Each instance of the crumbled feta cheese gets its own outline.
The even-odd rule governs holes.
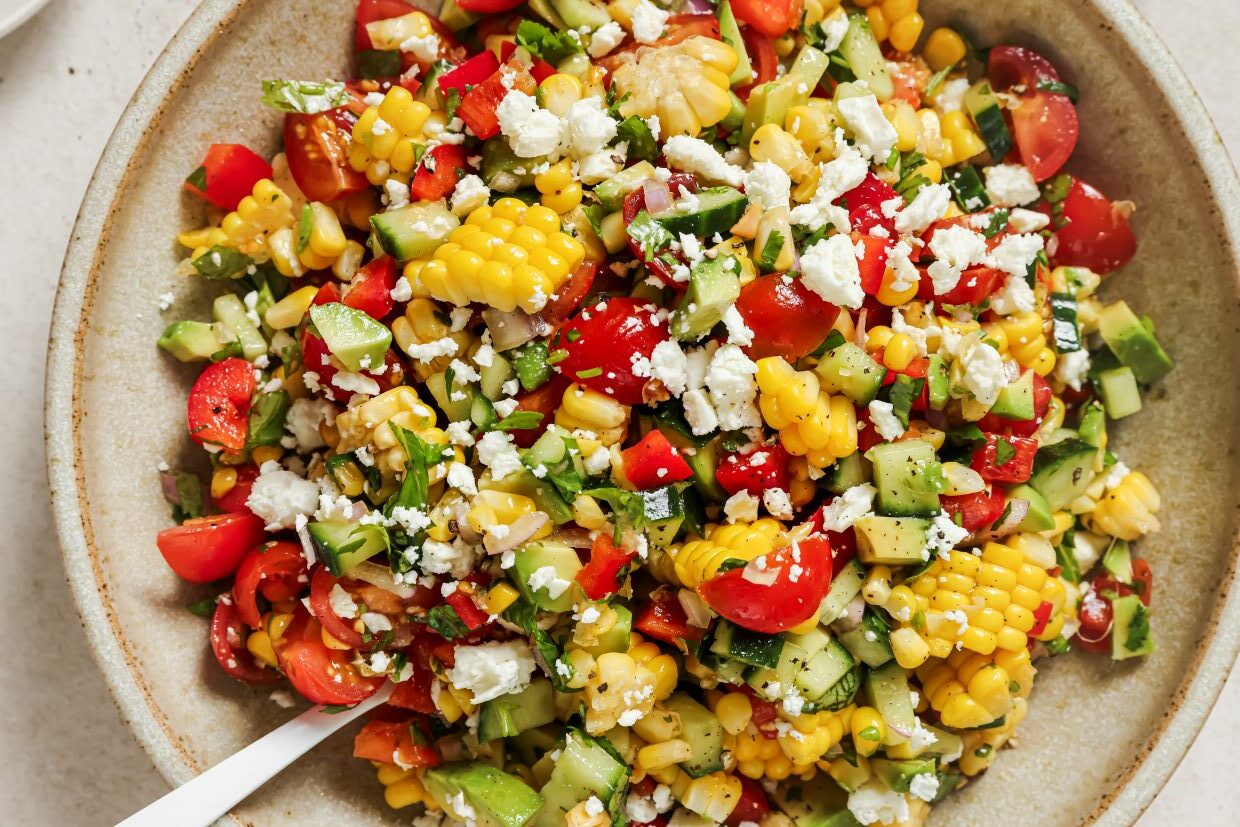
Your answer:
[[[479,556],[476,548],[457,538],[451,543],[432,540],[425,540],[418,563],[426,574],[450,574],[458,579],[468,576]]]
[[[708,395],[703,389],[697,388],[685,392],[681,398],[686,419],[694,435],[701,436],[709,433],[719,428],[719,422],[718,415],[710,401]]]
[[[756,364],[735,344],[727,344],[717,350],[711,360],[705,380],[711,403],[718,417],[719,427],[725,430],[739,430],[763,425],[755,401],[757,393]]]
[[[878,823],[889,825],[909,819],[910,812],[907,799],[900,793],[891,790],[880,781],[870,780],[849,795],[847,803],[848,809],[860,824],[867,825]]]
[[[377,634],[386,631],[391,631],[393,628],[391,621],[387,616],[377,612],[368,612],[361,615],[361,619],[366,629],[373,634]]]
[[[966,78],[953,79],[942,84],[934,97],[934,107],[941,114],[962,110],[964,96],[970,87],[970,81]]]
[[[722,320],[727,331],[728,343],[744,347],[751,345],[754,339],[754,333],[746,324],[744,319],[733,304],[724,312]]]
[[[605,149],[581,158],[578,171],[578,177],[581,183],[592,185],[607,180],[621,171],[625,156],[618,146],[615,151]]]
[[[869,164],[856,149],[842,140],[842,130],[837,130],[836,143],[836,158],[819,166],[820,176],[818,186],[809,202],[795,207],[791,212],[791,222],[816,230],[831,222],[841,233],[849,233],[850,227],[847,211],[833,203],[843,194],[859,185],[869,172]]]
[[[1039,199],[1040,191],[1032,174],[1027,167],[1017,164],[998,164],[984,168],[986,192],[994,205],[1001,207],[1015,207],[1030,203]]]
[[[1024,276],[1007,275],[1002,288],[991,296],[990,309],[1000,315],[1011,315],[1017,313],[1033,311],[1035,304],[1035,297]]]
[[[630,792],[625,801],[625,814],[631,824],[645,824],[653,821],[658,817],[659,813],[652,799],[635,794]]]
[[[744,172],[738,167],[728,163],[709,143],[697,138],[677,134],[668,139],[663,148],[664,155],[669,165],[688,172],[694,173],[709,181],[739,187],[744,183]]]
[[[1090,359],[1088,351],[1082,349],[1058,354],[1054,374],[1057,379],[1075,391],[1079,391],[1087,380],[1087,376],[1090,366]]]
[[[779,519],[791,519],[793,515],[793,508],[788,492],[780,488],[768,488],[763,491],[763,504],[770,515]]]
[[[469,213],[486,204],[490,197],[490,189],[477,175],[467,174],[458,181],[451,197],[451,211],[458,216]]]
[[[910,747],[914,750],[919,752],[929,747],[938,742],[938,737],[931,731],[925,727],[920,718],[914,718],[915,726],[912,734],[909,739]]]
[[[268,530],[287,529],[293,528],[298,516],[312,513],[317,509],[319,498],[319,488],[316,484],[282,468],[278,462],[268,461],[261,466],[259,475],[254,481],[246,503],[252,512],[265,521]]]
[[[849,488],[823,508],[822,517],[824,531],[843,532],[853,525],[857,520],[871,513],[873,500],[878,490],[868,482]]]
[[[293,401],[288,411],[285,421],[285,429],[294,437],[298,451],[307,452],[325,446],[319,431],[320,424],[334,422],[337,410],[331,403],[322,399],[300,398]]]
[[[688,379],[688,358],[675,340],[665,340],[656,345],[650,356],[650,375],[661,382],[674,397],[686,392]]]
[[[784,695],[782,701],[783,710],[789,715],[796,716],[801,714],[804,708],[806,701],[796,688],[792,686]]]
[[[489,468],[493,479],[497,481],[503,479],[509,474],[518,471],[523,467],[519,455],[513,446],[510,435],[501,431],[492,431],[483,435],[477,442],[477,455],[480,462]]]
[[[835,104],[842,118],[854,136],[857,148],[867,158],[884,160],[890,153],[898,138],[898,134],[895,128],[883,113],[875,95],[864,96],[841,98]]]
[[[590,455],[583,457],[583,465],[588,475],[594,476],[602,474],[608,471],[611,466],[611,452],[605,447],[598,447]]]
[[[398,278],[390,292],[390,298],[395,302],[399,303],[408,302],[413,296],[412,286],[406,277],[402,275]]]
[[[471,433],[472,422],[468,421],[451,422],[445,430],[452,444],[467,447],[474,445],[475,441]]]
[[[634,38],[640,43],[647,44],[654,43],[661,37],[670,13],[656,6],[648,0],[638,0],[632,11],[632,20],[631,25]]]
[[[729,523],[744,522],[752,522],[757,520],[759,501],[746,490],[740,490],[731,496],[724,504],[724,512]]]
[[[946,556],[955,546],[969,535],[969,531],[956,524],[946,512],[941,511],[935,516],[927,533],[927,541],[923,555],[923,559],[928,559],[932,556]]]
[[[855,309],[861,307],[865,296],[862,290],[859,266],[854,245],[850,237],[841,233],[818,241],[803,253],[801,259],[802,281],[807,287],[829,303]]]
[[[986,258],[986,263],[1015,277],[1025,278],[1030,267],[1044,248],[1044,240],[1040,235],[1028,234],[1006,235]]]
[[[704,388],[706,374],[711,360],[718,347],[718,342],[708,341],[704,346],[686,351],[687,370],[686,375],[686,385],[689,390]]]
[[[966,387],[980,403],[988,406],[993,405],[997,398],[999,390],[1009,384],[1002,358],[996,349],[985,343],[976,341],[968,345],[963,353],[957,353],[957,358],[964,367],[963,381]]]
[[[499,400],[493,403],[493,408],[498,416],[501,420],[505,419],[511,415],[520,405],[519,401],[511,398]]]
[[[341,618],[348,619],[357,617],[358,611],[358,606],[349,593],[336,582],[328,593],[329,604],[333,613]]]
[[[269,698],[278,706],[282,709],[291,709],[295,704],[295,699],[292,693],[288,690],[283,689],[279,689],[270,693]]]
[[[438,36],[432,32],[424,36],[417,36],[408,38],[400,43],[400,51],[411,52],[421,63],[434,63],[438,58],[440,43]]]
[[[557,152],[561,141],[562,123],[554,113],[539,108],[533,97],[515,89],[508,92],[497,108],[496,113],[502,134],[506,137],[514,153],[521,158],[534,158]]]
[[[454,373],[454,384],[459,386],[469,383],[481,382],[481,375],[474,367],[458,359],[455,359],[450,362],[449,367]]]
[[[836,13],[832,14],[818,24],[823,39],[816,47],[828,55],[838,49],[849,29],[849,22],[848,15],[838,8]]]
[[[932,802],[937,795],[939,787],[939,779],[932,773],[919,773],[912,778],[909,784],[909,793],[915,797],[926,802]]]
[[[1050,223],[1050,218],[1045,213],[1021,208],[1013,208],[1009,213],[1009,225],[1016,233],[1036,233],[1046,228]]]
[[[447,335],[439,339],[428,342],[402,347],[409,356],[416,361],[424,364],[429,363],[443,356],[451,356],[457,353],[459,346],[455,340]]]
[[[402,527],[408,534],[412,535],[431,526],[432,522],[428,514],[420,509],[413,507],[397,506],[392,509],[391,518],[393,523]]]
[[[509,694],[520,692],[528,685],[536,664],[530,647],[522,640],[491,642],[475,646],[457,646],[454,650],[454,666],[446,672],[454,688],[468,690],[472,695],[473,703],[478,704]]]
[[[448,485],[466,495],[477,495],[477,486],[473,471],[470,466],[463,463],[454,462],[449,464],[446,480]]]
[[[791,180],[787,172],[770,161],[759,161],[754,164],[752,169],[745,173],[744,180],[745,193],[751,201],[760,204],[766,208],[787,207],[790,200]]]
[[[380,388],[376,380],[360,372],[340,371],[333,377],[332,384],[341,390],[353,393],[374,396],[379,394]]]
[[[895,215],[894,225],[897,232],[907,235],[920,235],[935,221],[941,218],[946,212],[950,202],[950,190],[946,185],[936,184],[929,184],[922,187],[917,193],[913,201]],[[882,206],[886,213],[886,203]]]
[[[930,243],[930,250],[938,259],[927,269],[932,280],[934,293],[939,296],[950,292],[958,283],[963,270],[982,260],[986,252],[986,238],[965,226],[954,225],[936,230]]]
[[[564,135],[562,141],[566,149],[575,157],[585,157],[601,151],[617,134],[617,124],[604,110],[601,97],[588,97],[572,103],[564,117]]]
[[[870,419],[879,434],[887,441],[894,441],[904,434],[905,429],[893,412],[893,404],[875,399],[869,403],[868,408]]]
[[[593,32],[590,37],[590,44],[587,51],[592,58],[599,58],[609,53],[622,42],[626,34],[617,21],[610,21]]]
[[[532,592],[543,588],[549,597],[554,600],[560,596],[572,585],[568,580],[558,577],[558,571],[553,567],[549,565],[540,567],[530,574],[527,580],[527,585]]]

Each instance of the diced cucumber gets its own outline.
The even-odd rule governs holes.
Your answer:
[[[482,761],[444,764],[427,771],[423,777],[427,791],[445,812],[458,821],[473,821],[480,827],[523,827],[531,821],[543,805],[543,797],[518,778]],[[471,812],[469,817],[456,809],[454,803],[462,801],[461,796]]]
[[[1116,539],[1102,556],[1102,565],[1105,571],[1112,575],[1118,583],[1129,584],[1134,583],[1134,577],[1131,552],[1129,544],[1125,540]]]
[[[820,709],[835,711],[842,709],[852,704],[861,686],[863,666],[855,662],[853,667],[842,677],[831,686],[826,693],[815,701],[814,705]]]
[[[158,340],[157,345],[182,362],[206,361],[225,346],[217,336],[214,325],[210,323],[190,320],[175,321],[168,326]]]
[[[812,654],[802,670],[797,673],[795,680],[796,687],[806,699],[816,704],[828,697],[834,687],[854,669],[855,661],[847,649],[837,641],[831,640],[825,648]]]
[[[665,404],[659,406],[655,419],[659,428],[667,438],[670,444],[677,449],[692,469],[694,486],[700,494],[708,500],[722,502],[726,500],[728,495],[721,487],[715,477],[718,464],[718,438],[712,439],[695,437],[679,415],[674,413],[672,408]]]
[[[680,737],[688,742],[692,748],[692,756],[686,761],[679,764],[689,777],[698,778],[723,768],[722,754],[723,750],[723,727],[716,715],[684,693],[677,692],[668,697],[663,704],[668,710],[679,714],[682,725],[682,733]]]
[[[565,31],[571,28],[562,18],[552,5],[549,0],[529,0],[528,5],[530,10],[546,21],[554,28],[559,31]]]
[[[539,758],[554,750],[562,738],[562,730],[558,725],[554,724],[534,729],[526,730],[508,739],[505,745],[517,759],[528,766],[537,762]]]
[[[1120,419],[1139,412],[1142,407],[1142,400],[1136,378],[1132,369],[1126,365],[1101,372],[1097,380],[1098,387],[1107,415],[1113,419]]]
[[[444,0],[438,15],[439,20],[452,31],[457,32],[467,28],[482,19],[482,15],[467,11],[459,6],[454,0]]]
[[[379,244],[385,252],[402,262],[431,254],[460,225],[459,219],[440,202],[418,202],[404,207],[375,214],[370,220]]]
[[[387,352],[392,340],[391,330],[367,314],[338,302],[327,303],[310,307],[310,319],[329,350],[349,371],[356,371],[377,368],[384,364]]]
[[[923,440],[911,439],[893,443],[881,443],[872,447],[866,454],[873,467],[874,482],[877,489],[876,512],[888,516],[932,517],[941,510],[938,491],[942,468],[937,461],[933,446]]]
[[[240,344],[245,359],[250,362],[267,353],[268,345],[259,328],[248,316],[241,300],[235,294],[227,293],[216,298],[212,304],[213,314],[229,341],[235,341]]]
[[[787,696],[791,690],[796,690],[807,701],[815,703],[829,692],[831,688],[853,668],[854,660],[844,647],[819,630],[820,634],[825,641],[825,647],[812,652],[790,639],[786,640],[780,654],[779,661],[774,668],[756,668],[746,675],[746,682],[760,696],[772,701],[778,701]]]
[[[1029,502],[1030,507],[1027,515],[1017,528],[1019,532],[1037,533],[1055,528],[1055,523],[1052,512],[1044,496],[1030,485],[1022,484],[1013,488],[1009,493],[1009,499],[1023,499]]]
[[[887,728],[887,734],[883,744],[890,746],[905,743],[917,727],[909,685],[903,668],[893,660],[882,666],[867,673],[864,687],[870,703],[882,716]]]
[[[1040,447],[1035,457],[1032,475],[1028,483],[1045,497],[1048,507],[1053,511],[1061,509],[1083,494],[1094,478],[1093,468],[1098,449],[1094,446],[1075,438],[1068,438],[1053,444]]]
[[[1121,363],[1131,368],[1136,380],[1143,384],[1149,384],[1163,377],[1173,369],[1173,363],[1156,338],[1148,321],[1138,317],[1123,300],[1103,308],[1099,315],[1098,324],[1099,333],[1108,347]]]
[[[655,169],[649,161],[641,160],[595,186],[593,192],[598,199],[605,213],[616,212],[622,208],[625,197],[655,175]]]
[[[847,806],[849,794],[836,783],[828,783],[819,777],[807,782],[798,780],[794,777],[776,787],[772,797],[780,812],[790,818],[794,827],[861,827]]]
[[[551,722],[556,719],[552,687],[550,681],[542,677],[534,679],[521,693],[504,695],[485,702],[481,707],[478,730],[478,741],[487,742],[500,738],[507,738]]]
[[[890,789],[896,792],[904,793],[908,792],[914,778],[919,775],[934,775],[937,763],[932,759],[919,759],[895,760],[880,758],[871,758],[870,763],[871,771]]]
[[[829,491],[836,494],[841,494],[851,488],[866,482],[870,479],[866,461],[859,451],[838,460],[824,472],[823,485]]]
[[[483,394],[493,402],[512,394],[505,394],[503,390],[503,384],[516,375],[512,363],[502,355],[497,353],[493,355],[491,364],[479,366],[480,381],[479,386]]]
[[[785,640],[778,635],[768,635],[752,631],[721,620],[715,633],[715,637],[710,650],[721,657],[740,661],[754,666],[772,668],[777,665]]]
[[[589,30],[597,30],[611,21],[609,13],[601,4],[597,4],[588,0],[550,0],[551,4],[570,28],[577,29],[585,27]]]
[[[739,273],[740,267],[734,256],[728,255],[700,261],[692,267],[688,287],[673,314],[671,322],[671,333],[677,339],[684,341],[695,341],[709,333],[712,328],[722,320],[724,312],[736,302],[740,292]]]
[[[857,80],[865,82],[866,88],[875,95],[880,102],[889,100],[894,92],[894,85],[887,70],[887,61],[866,17],[861,13],[851,13],[849,17],[849,27],[839,49]]]
[[[991,203],[980,175],[974,166],[967,164],[963,164],[945,169],[944,174],[955,201],[965,212],[974,213],[985,209]]]
[[[868,515],[857,520],[854,525],[857,542],[858,558],[865,564],[903,565],[918,564],[926,560],[926,551],[931,521],[923,518]]]
[[[1004,119],[998,99],[987,80],[983,79],[976,82],[966,93],[963,100],[964,106],[972,118],[983,141],[986,145],[992,159],[999,163],[1012,149],[1012,138]]]
[[[751,91],[742,124],[741,141],[746,146],[757,128],[767,123],[783,124],[790,107],[804,104],[817,86],[830,63],[830,58],[822,51],[807,45],[802,48],[788,71],[783,77],[760,86]]]
[[[1112,657],[1115,661],[1152,654],[1155,647],[1149,624],[1149,611],[1137,594],[1115,598],[1112,602],[1113,611],[1112,642]]]
[[[554,541],[531,542],[515,551],[515,561],[511,571],[521,593],[537,607],[548,611],[565,612],[571,610],[573,602],[572,584],[582,565],[574,549],[566,544]],[[539,583],[549,573],[535,574],[548,567],[552,570],[555,580],[564,581],[569,585],[551,597],[552,585]],[[531,577],[538,585],[533,587],[530,582]]]
[[[696,193],[696,205],[692,208],[675,206],[671,209],[658,215],[655,219],[670,232],[678,235],[684,233],[707,239],[717,233],[727,233],[743,215],[748,205],[748,198],[731,186],[715,186]]]
[[[1035,413],[1033,371],[1027,369],[1017,381],[1009,384],[1000,389],[996,400],[990,411],[996,415],[1008,419],[1022,421],[1028,421],[1034,419]]]
[[[319,559],[335,577],[346,575],[359,564],[379,554],[386,554],[389,548],[389,539],[387,531],[382,525],[365,525],[342,520],[311,522],[307,528]]]
[[[876,362],[861,348],[852,343],[846,342],[828,351],[819,361],[814,370],[822,384],[822,389],[829,393],[842,393],[857,405],[867,405],[876,398],[888,370]]]
[[[738,686],[743,684],[747,667],[743,662],[734,660],[724,660],[718,662],[712,666],[719,679],[723,682]]]
[[[1106,415],[1103,407],[1095,401],[1085,406],[1081,413],[1078,426],[1078,435],[1081,440],[1096,447],[1101,447],[1106,434]]]
[[[858,628],[840,635],[840,641],[854,657],[871,668],[881,666],[894,657],[889,642],[889,630],[886,624],[872,609],[867,607],[861,624]]]
[[[753,79],[751,62],[730,4],[729,0],[722,0],[718,8],[718,14],[721,39],[734,49],[739,61],[729,77],[730,85],[734,88],[751,84]]]
[[[565,812],[594,795],[606,803],[622,784],[629,769],[596,740],[575,729],[570,729],[567,734],[565,745],[550,778],[542,790],[546,803],[532,823],[532,827],[563,827]]]
[[[855,559],[850,561],[834,575],[828,593],[820,605],[819,612],[820,622],[828,625],[843,615],[848,606],[860,592],[864,582],[865,574],[859,562]]]
[[[447,389],[446,384],[446,373],[437,373],[429,376],[425,383],[436,403],[444,412],[450,421],[461,421],[469,418],[472,399],[472,395],[455,383],[453,389]],[[460,398],[453,399],[453,391],[459,394]]]
[[[643,503],[644,523],[649,542],[656,547],[663,547],[672,544],[685,518],[685,508],[683,498],[678,488],[671,485],[638,493]]]

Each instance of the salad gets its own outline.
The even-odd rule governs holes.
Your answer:
[[[202,367],[188,395],[187,432],[210,460],[210,480],[164,467],[162,481],[179,524],[158,533],[157,548],[180,578],[206,586],[192,610],[210,619],[210,644],[222,670],[289,706],[296,695],[333,709],[357,704],[392,683],[391,697],[357,731],[353,755],[374,764],[387,803],[427,825],[920,825],[933,805],[984,772],[1024,719],[1040,661],[1078,649],[1119,660],[1152,654],[1152,570],[1132,544],[1159,527],[1157,488],[1118,458],[1107,434],[1173,366],[1148,318],[1097,291],[1136,251],[1131,202],[1113,201],[1065,166],[1078,139],[1077,91],[1043,55],[1021,45],[979,46],[951,27],[925,32],[916,0],[724,0],[667,8],[650,0],[449,0],[437,18],[398,0],[360,0],[352,80],[264,80],[260,101],[283,114],[283,150],[270,159],[238,144],[212,144],[184,185],[207,219],[179,236],[185,276],[214,282],[212,318],[173,321],[158,342],[175,359]]]

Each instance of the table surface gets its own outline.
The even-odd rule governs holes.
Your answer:
[[[167,791],[166,784],[126,729],[88,650],[63,577],[46,497],[41,417],[45,342],[59,269],[76,211],[96,161],[123,107],[160,50],[196,4],[196,0],[56,0],[24,27],[0,42],[0,109],[9,121],[2,140],[9,161],[0,166],[0,192],[29,197],[0,226],[0,249],[7,250],[0,300],[0,341],[10,342],[14,352],[0,363],[0,385],[10,403],[7,473],[0,475],[0,524],[5,525],[7,570],[27,575],[0,579],[0,636],[6,642],[8,666],[0,672],[0,801],[6,802],[5,822],[74,825],[112,824]],[[1135,0],[1163,37],[1205,100],[1233,156],[1240,157],[1240,107],[1228,74],[1237,70],[1233,39],[1240,26],[1240,5],[1231,0]],[[1188,823],[1206,827],[1234,824],[1240,805],[1240,790],[1231,761],[1240,733],[1240,678],[1233,678],[1187,758],[1140,823],[1141,827]]]

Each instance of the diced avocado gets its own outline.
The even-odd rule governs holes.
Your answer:
[[[482,761],[443,764],[425,772],[424,781],[427,790],[443,810],[456,820],[474,822],[481,827],[523,827],[531,822],[543,804],[543,797],[518,778]],[[462,801],[472,812],[472,817],[468,817],[457,808]]]
[[[861,591],[865,575],[860,563],[855,559],[850,561],[834,575],[828,593],[820,605],[819,612],[820,622],[828,625],[843,615],[847,607]]]
[[[597,644],[585,648],[587,652],[596,658],[601,655],[610,652],[627,652],[629,648],[632,625],[632,613],[628,608],[618,602],[611,604],[610,608],[617,614],[616,622],[610,629],[599,636]]]
[[[1012,138],[1004,119],[998,99],[985,78],[976,82],[966,93],[963,100],[964,106],[972,118],[992,158],[997,162],[1004,158],[1012,148]]]
[[[520,591],[537,607],[548,611],[565,612],[572,608],[573,600],[571,585],[582,566],[575,550],[566,544],[554,541],[540,541],[527,544],[516,551],[512,574]],[[551,582],[543,583],[548,574],[552,575]],[[567,585],[560,590],[561,583],[556,581],[564,581]],[[530,585],[531,578],[536,585]],[[553,590],[557,596],[550,596]],[[550,568],[551,572],[541,571]]]
[[[365,525],[342,520],[311,522],[307,528],[314,545],[317,556],[334,576],[341,577],[361,563],[379,554],[386,554],[389,548],[389,539],[387,531],[382,525]]]
[[[1078,425],[1078,435],[1081,440],[1096,447],[1102,447],[1106,432],[1106,415],[1103,407],[1095,401],[1089,403],[1081,412]]]
[[[590,30],[596,30],[612,21],[608,12],[604,7],[589,0],[550,0],[551,4],[570,28],[579,29],[586,27]]]
[[[778,635],[768,635],[752,631],[721,620],[715,632],[715,637],[710,650],[721,657],[740,661],[754,666],[773,668],[777,665],[785,640]]]
[[[542,792],[545,802],[532,823],[532,827],[562,827],[565,823],[565,814],[574,807],[594,795],[606,804],[623,783],[629,768],[618,760],[597,740],[575,729],[569,729],[564,747]]]
[[[877,488],[876,511],[886,516],[913,516],[930,517],[940,512],[939,490],[941,486],[941,465],[937,462],[933,446],[923,440],[911,439],[893,443],[881,443],[872,447],[866,456],[873,465],[874,484]]]
[[[444,412],[450,421],[460,421],[469,419],[472,396],[454,382],[454,389],[460,393],[460,399],[454,399],[446,385],[446,372],[429,375],[425,384],[435,401]]]
[[[527,766],[536,763],[540,757],[553,751],[560,739],[563,730],[557,725],[547,725],[538,728],[526,730],[508,739],[505,747],[510,750],[515,757]]]
[[[890,746],[904,743],[916,729],[916,720],[908,680],[902,667],[894,660],[866,674],[865,689],[871,705],[880,713],[887,727],[887,734],[883,744]]]
[[[867,405],[876,398],[887,372],[886,368],[874,361],[863,349],[852,343],[846,342],[827,352],[819,361],[815,370],[822,383],[822,389],[830,393],[842,393],[857,405]]]
[[[889,641],[889,630],[885,622],[871,609],[867,607],[861,625],[855,629],[840,635],[840,641],[856,659],[864,663],[871,668],[883,665],[893,657]]]
[[[485,702],[481,707],[478,730],[478,740],[484,742],[514,736],[524,731],[538,727],[555,720],[555,710],[551,682],[544,678],[536,678],[520,693],[503,695]]]
[[[467,28],[482,19],[482,15],[467,11],[462,8],[453,0],[444,0],[438,15],[439,20],[452,31],[460,31]]]
[[[1150,627],[1148,608],[1143,604],[1140,597],[1136,594],[1117,598],[1112,601],[1113,614],[1112,639],[1112,659],[1119,660],[1148,655],[1154,651],[1155,647]]]
[[[748,204],[748,198],[733,187],[717,186],[703,190],[696,194],[693,208],[676,206],[656,218],[668,231],[678,235],[684,233],[708,239],[716,233],[727,233],[743,215]]]
[[[778,810],[790,818],[795,827],[860,827],[860,824],[847,808],[848,793],[836,783],[829,783],[820,778],[805,782],[794,778],[777,786],[772,796]]]
[[[679,765],[690,777],[697,778],[722,769],[723,729],[718,717],[705,707],[685,694],[677,691],[664,701],[664,706],[670,711],[680,715],[682,726],[681,738],[689,742],[692,748],[692,757]]]
[[[712,328],[722,320],[724,312],[736,302],[740,292],[739,273],[740,267],[735,257],[728,255],[700,261],[691,268],[688,287],[673,314],[671,322],[671,333],[677,339],[684,341],[694,341],[708,334]]]
[[[1101,337],[1120,362],[1132,369],[1135,378],[1142,384],[1149,384],[1163,377],[1173,369],[1173,363],[1156,339],[1148,322],[1136,316],[1124,301],[1119,301],[1103,308],[1099,315],[1098,326]]]
[[[992,413],[1007,419],[1025,421],[1033,420],[1035,416],[1033,370],[1026,370],[1018,380],[1000,389],[996,400],[991,409]]]
[[[1029,533],[1037,533],[1055,528],[1053,513],[1045,497],[1030,485],[1022,484],[1013,488],[1009,493],[1009,499],[1023,499],[1029,502],[1029,512],[1025,518],[1018,527],[1017,531]]]
[[[1119,583],[1132,584],[1134,580],[1131,551],[1128,543],[1123,540],[1116,539],[1104,554],[1101,561],[1104,569],[1116,579]]]
[[[598,184],[593,191],[606,213],[616,212],[622,208],[625,197],[655,175],[655,169],[648,161],[642,160]]]
[[[842,494],[850,488],[867,482],[870,478],[866,461],[860,452],[856,452],[838,460],[824,472],[823,483],[827,490],[833,493]]]
[[[871,758],[870,763],[871,770],[890,790],[903,793],[908,792],[913,779],[916,775],[931,775],[935,773],[936,762],[932,759],[893,760],[880,758]]]
[[[1100,372],[1096,381],[1107,415],[1114,419],[1120,419],[1139,412],[1142,407],[1142,400],[1136,378],[1132,369],[1127,365]]]
[[[683,499],[679,489],[670,485],[638,493],[643,503],[644,522],[649,542],[656,547],[662,547],[672,544],[685,518],[685,509]]]
[[[863,563],[870,564],[900,565],[919,564],[926,559],[926,550],[931,521],[923,518],[870,515],[858,519],[854,524],[857,541],[858,557]]]
[[[949,400],[950,383],[948,376],[948,368],[941,355],[937,354],[930,355],[927,370],[928,396],[929,407],[933,410],[943,410]]]
[[[428,255],[448,239],[449,234],[459,226],[459,219],[440,202],[418,202],[404,207],[375,214],[371,219],[371,224],[380,245],[385,252],[402,262]]]
[[[167,327],[156,344],[181,362],[203,361],[208,360],[225,346],[217,336],[213,325],[206,322],[186,320],[174,322]]]
[[[887,70],[887,61],[865,15],[861,13],[849,14],[849,27],[839,49],[857,80],[866,82],[868,90],[874,94],[880,102],[888,100],[894,94],[894,85]]]
[[[734,49],[737,55],[738,61],[737,65],[729,77],[731,87],[737,87],[752,84],[752,66],[743,40],[740,34],[739,27],[728,0],[723,0],[719,5],[718,11],[721,39]]]
[[[1035,457],[1032,475],[1028,484],[1044,496],[1051,511],[1059,510],[1083,494],[1094,477],[1093,468],[1098,449],[1094,446],[1074,438],[1068,438],[1053,444],[1040,447]]]
[[[517,156],[506,140],[484,142],[482,150],[481,179],[494,191],[504,193],[512,193],[524,187],[532,186],[534,182],[533,168],[543,161],[539,158],[528,159]]]
[[[226,340],[239,342],[246,360],[252,361],[267,353],[268,345],[258,326],[250,319],[240,298],[230,292],[217,297],[213,302],[213,313]]]
[[[384,364],[392,336],[390,329],[364,312],[347,306],[338,301],[310,307],[310,318],[330,352],[350,371],[357,371],[376,368]]]

